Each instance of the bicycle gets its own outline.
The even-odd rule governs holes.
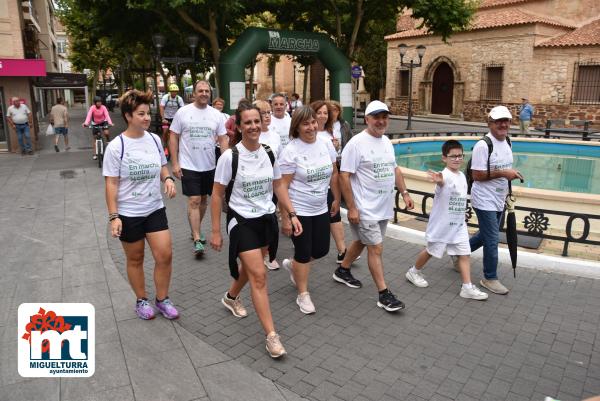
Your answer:
[[[90,123],[89,128],[92,129],[92,134],[95,140],[94,144],[94,148],[95,156],[97,159],[99,168],[102,168],[103,162],[104,150],[106,146],[106,141],[102,131],[108,129],[108,122],[105,121],[99,124]]]

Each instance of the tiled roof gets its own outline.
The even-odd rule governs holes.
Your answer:
[[[508,5],[511,5],[519,3],[523,3],[531,1],[532,0],[482,0],[481,3],[478,8],[481,9],[496,7]]]
[[[532,24],[539,23],[561,27],[570,28],[576,28],[574,27],[551,19],[546,17],[534,15],[519,9],[503,9],[495,11],[479,12],[475,14],[474,18],[467,30],[468,31],[501,27],[519,25]],[[402,38],[423,36],[430,35],[426,27],[419,29],[413,29],[400,32],[386,36],[384,40],[392,40]]]
[[[573,31],[550,39],[536,46],[537,47],[554,47],[573,46],[577,46],[600,45],[600,19],[598,19]]]

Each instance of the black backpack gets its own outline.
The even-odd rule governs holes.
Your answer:
[[[468,188],[468,194],[471,194],[471,191],[474,180],[473,178],[471,164],[472,166],[472,155],[467,163],[466,168],[465,175],[467,180]],[[487,136],[485,136],[479,140],[483,140],[487,144],[488,150],[487,168],[487,172],[488,178],[490,175],[490,157],[493,151],[493,144],[491,138]],[[509,146],[512,148],[512,144],[510,139],[507,135],[506,140]],[[512,189],[510,180],[508,181],[509,193],[512,194]]]
[[[232,172],[231,179],[229,183],[226,188],[225,195],[225,203],[223,206],[223,211],[226,212],[227,210],[225,207],[229,202],[233,188],[234,183],[237,173],[239,158],[239,152],[236,145],[231,148],[232,152]],[[270,161],[273,167],[275,161],[275,157],[273,152],[271,148],[266,144],[261,144],[267,153],[269,157]]]

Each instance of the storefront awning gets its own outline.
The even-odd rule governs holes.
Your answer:
[[[25,76],[29,77],[42,76],[46,76],[46,69],[45,60],[41,59],[0,59],[0,76],[9,76],[13,77],[18,76]]]

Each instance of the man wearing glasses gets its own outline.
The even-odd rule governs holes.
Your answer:
[[[506,294],[510,291],[497,278],[498,249],[500,222],[508,190],[508,183],[514,179],[523,178],[520,172],[512,168],[513,156],[511,147],[506,140],[512,117],[510,111],[504,106],[496,106],[489,113],[488,124],[490,131],[486,136],[490,138],[494,149],[490,155],[488,146],[484,140],[479,140],[473,148],[472,163],[472,175],[474,180],[471,192],[471,204],[476,213],[479,224],[479,231],[470,238],[471,253],[483,246],[483,261],[484,279],[480,280],[480,285],[497,294]]]

